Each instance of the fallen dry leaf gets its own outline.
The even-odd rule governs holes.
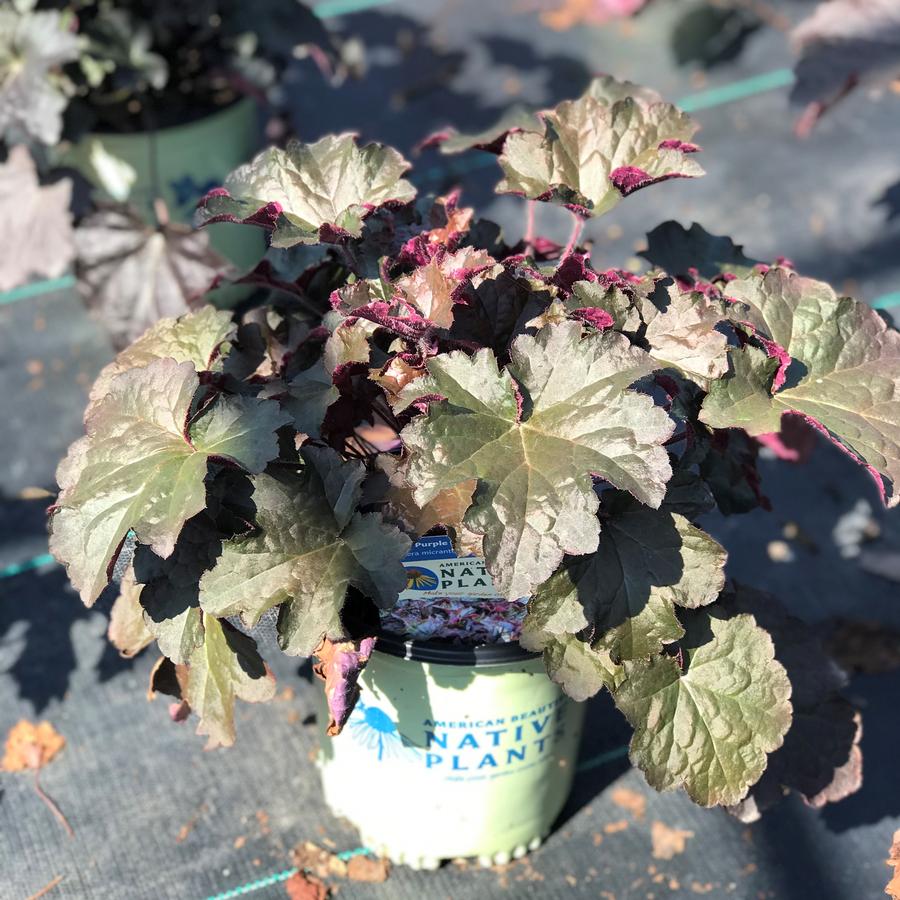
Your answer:
[[[324,883],[314,876],[308,875],[298,871],[285,882],[286,893],[290,900],[326,900],[330,895],[330,890]]]
[[[896,900],[900,900],[900,829],[894,832],[892,844],[886,864],[893,867],[893,876],[890,882],[885,889],[885,893]]]
[[[652,852],[654,859],[671,859],[676,855],[684,852],[687,840],[694,836],[693,831],[672,828],[659,821],[654,821],[651,826]]]
[[[611,794],[611,798],[613,803],[629,812],[637,819],[644,819],[646,808],[646,798],[642,795],[634,791],[627,788],[617,788]]]
[[[305,841],[294,848],[291,853],[292,863],[297,869],[308,872],[319,878],[338,877],[347,877],[347,864],[334,854],[310,841]]]
[[[367,855],[358,855],[351,858],[347,864],[347,875],[351,880],[360,882],[379,883],[386,881],[390,873],[390,864],[388,860],[378,857]]]
[[[39,769],[52,760],[65,746],[66,741],[49,722],[45,721],[35,724],[23,719],[18,722],[8,733],[5,746],[5,752],[0,769],[7,772],[23,771],[27,769]]]
[[[611,834],[626,830],[629,826],[627,821],[623,820],[613,822],[609,823],[604,826],[604,832],[607,834]]]
[[[49,722],[45,721],[35,724],[23,719],[14,726],[7,735],[4,757],[0,765],[0,770],[8,772],[32,770],[34,778],[34,790],[64,828],[70,837],[74,837],[74,831],[62,811],[55,802],[41,787],[39,777],[40,770],[56,756],[65,746],[66,741]]]

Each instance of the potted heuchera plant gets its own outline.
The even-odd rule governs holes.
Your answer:
[[[808,631],[766,595],[726,582],[724,549],[695,522],[705,512],[738,513],[764,502],[755,465],[759,443],[790,444],[800,426],[819,430],[871,471],[891,504],[900,464],[900,338],[873,310],[779,264],[751,262],[731,241],[669,222],[650,233],[647,274],[594,270],[579,237],[582,220],[608,211],[632,191],[668,178],[700,176],[692,121],[652,92],[603,77],[578,99],[472,138],[446,133],[434,139],[456,149],[479,145],[497,153],[505,176],[497,190],[568,207],[577,225],[566,248],[530,235],[514,247],[453,197],[417,200],[398,152],[346,135],[265,151],[203,200],[199,221],[242,221],[267,230],[272,251],[252,276],[265,295],[235,318],[211,308],[154,326],[99,375],[86,416],[86,431],[59,468],[60,495],[51,512],[51,548],[88,605],[102,593],[129,533],[138,544],[113,613],[113,635],[129,653],[156,639],[163,654],[153,685],[179,697],[178,717],[191,708],[210,747],[234,742],[233,701],[271,698],[274,684],[249,631],[274,610],[280,647],[290,655],[318,654],[336,733],[351,713],[359,670],[371,653],[361,705],[326,757],[354,734],[370,741],[375,766],[392,757],[413,772],[457,770],[450,783],[469,804],[488,797],[487,821],[521,809],[522,791],[505,796],[499,754],[531,724],[533,709],[479,724],[477,649],[469,679],[430,679],[469,710],[448,724],[420,666],[455,661],[400,648],[389,677],[366,680],[379,655],[378,618],[415,579],[401,564],[413,540],[452,540],[459,555],[483,558],[496,594],[510,604],[529,597],[517,652],[540,653],[551,681],[528,670],[533,661],[506,656],[504,674],[527,676],[548,713],[566,706],[548,688],[581,701],[606,688],[634,729],[630,759],[660,791],[681,787],[701,806],[726,805],[748,818],[790,789],[817,805],[855,790],[859,782],[858,716],[840,693],[841,677]],[[481,787],[458,774],[452,747],[479,745]],[[540,796],[553,819],[571,782],[571,774]],[[455,726],[495,728],[498,753],[486,752],[485,733],[448,734]],[[572,755],[573,730],[557,722],[558,753]],[[433,715],[412,723],[408,698],[433,705]],[[382,815],[368,770],[362,798]],[[491,702],[501,701],[500,678],[491,681]],[[451,842],[418,853],[443,856]],[[460,811],[442,794],[439,808]],[[488,856],[503,849],[485,838]]]

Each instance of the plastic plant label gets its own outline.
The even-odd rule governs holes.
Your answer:
[[[428,536],[416,541],[403,563],[407,573],[407,587],[399,596],[399,601],[424,600],[445,598],[479,599],[502,599],[495,589],[483,559],[474,556],[458,557],[448,536]]]

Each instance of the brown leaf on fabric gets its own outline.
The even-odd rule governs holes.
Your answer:
[[[651,837],[653,848],[653,857],[657,859],[671,859],[675,856],[684,852],[687,840],[694,836],[694,832],[670,827],[660,821],[653,821],[651,828]]]
[[[351,857],[347,864],[347,875],[351,880],[360,882],[379,883],[386,881],[390,873],[390,862],[386,859],[368,855],[358,855]]]
[[[638,792],[625,788],[618,788],[611,792],[611,800],[618,806],[628,811],[637,819],[644,819],[646,808],[646,798]]]
[[[64,748],[66,741],[47,720],[36,724],[22,719],[8,733],[5,745],[5,753],[0,767],[2,771],[11,772],[40,769],[48,763]]]
[[[12,290],[34,278],[55,278],[64,274],[71,264],[74,253],[72,230],[72,218],[69,208],[72,184],[67,178],[43,188],[39,183],[35,165],[25,145],[12,146],[5,164],[0,165],[0,246],[4,247],[0,260],[0,291]]]
[[[314,876],[308,875],[298,871],[285,882],[285,890],[289,900],[327,900],[331,893],[330,889],[320,880]]]
[[[885,893],[896,900],[900,900],[900,829],[894,832],[892,844],[886,864],[893,868],[893,876],[885,889]]]
[[[291,853],[292,865],[302,871],[306,871],[319,878],[338,877],[347,877],[347,864],[335,854],[321,847],[310,841],[305,841],[295,846]]]

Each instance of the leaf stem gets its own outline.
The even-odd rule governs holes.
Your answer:
[[[63,879],[64,875],[58,875],[41,889],[26,899],[29,900],[38,900],[43,897],[56,887]]]
[[[46,804],[58,821],[62,824],[70,838],[75,838],[74,830],[61,810],[55,802],[42,788],[39,781],[39,768],[34,768],[34,788],[41,800]],[[55,885],[51,885],[42,892],[44,893]]]
[[[523,239],[525,244],[524,253],[527,255],[532,251],[535,231],[536,209],[536,201],[530,200],[526,200],[526,226]]]
[[[569,238],[561,257],[561,260],[565,259],[572,254],[582,234],[584,226],[584,220],[575,213],[571,213],[573,221],[572,227]]]

